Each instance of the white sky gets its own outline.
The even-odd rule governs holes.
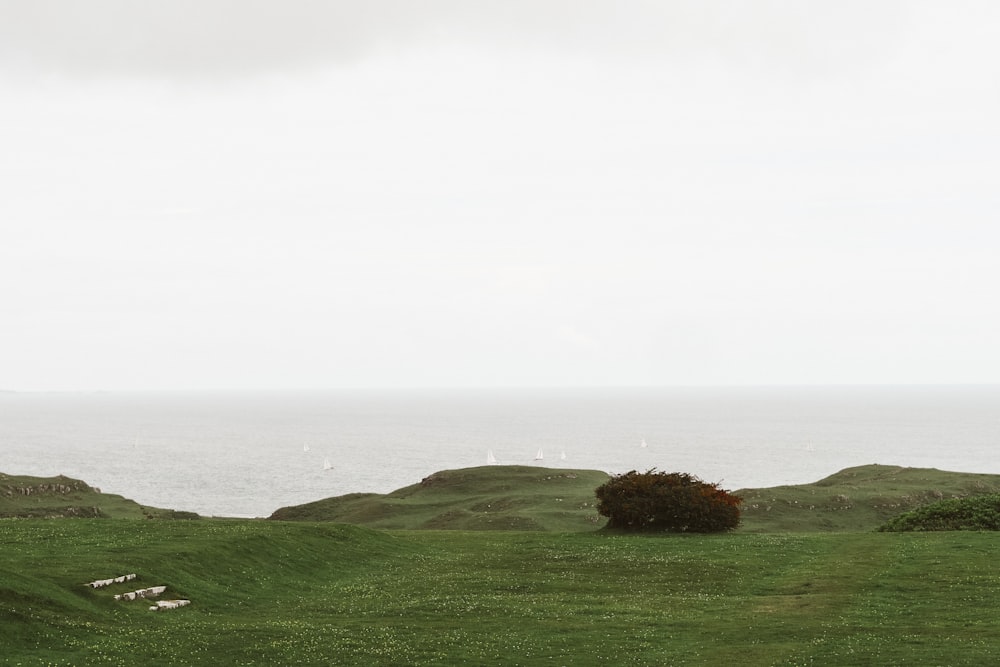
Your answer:
[[[1000,2],[617,1],[201,0],[0,0],[0,388],[21,390],[1000,382]]]

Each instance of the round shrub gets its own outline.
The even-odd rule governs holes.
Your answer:
[[[958,498],[939,501],[902,514],[890,520],[878,530],[885,532],[967,530],[1000,530],[1000,494],[987,494],[964,498]]]
[[[608,518],[607,528],[631,531],[660,532],[689,532],[704,533],[728,531],[739,526],[741,498],[719,488],[717,484],[705,482],[690,474],[658,472],[654,469],[643,473],[632,471],[614,477],[596,489],[598,513]]]

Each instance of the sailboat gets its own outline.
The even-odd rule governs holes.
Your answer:
[[[331,463],[329,458],[325,458],[324,460],[323,467],[324,470],[331,470],[333,467]]]
[[[308,452],[310,451],[310,447],[308,443],[304,443],[303,446],[303,450],[304,452]]]
[[[560,460],[566,460],[567,456],[564,450],[562,450],[560,456]]]
[[[536,455],[534,460],[543,460],[544,458],[543,452],[542,448],[539,448]]]
[[[646,448],[648,445],[645,439],[643,437],[640,444],[641,449],[642,448]]]
[[[487,451],[487,464],[490,465],[494,465],[498,463],[491,449]]]

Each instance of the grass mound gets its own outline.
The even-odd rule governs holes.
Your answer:
[[[1000,494],[990,494],[967,498],[959,498],[942,500],[895,517],[879,529],[884,532],[925,531],[951,531],[960,530],[993,531],[1000,530]]]
[[[93,520],[61,521],[10,519],[0,521],[0,540],[5,558],[0,563],[0,645],[29,651],[38,664],[67,660],[67,664],[96,664],[100,655],[117,657],[114,664],[138,664],[137,651],[154,664],[192,664],[192,650],[202,655],[211,652],[221,664],[229,664],[228,655],[246,655],[242,633],[230,631],[235,625],[250,631],[265,619],[280,619],[284,625],[296,618],[295,610],[322,617],[314,601],[317,585],[346,581],[383,563],[409,558],[415,549],[386,534],[354,526],[277,524],[251,520],[149,521]],[[116,602],[113,595],[165,584],[169,596],[191,600],[191,606],[162,615],[148,613],[149,601]],[[86,582],[135,572],[137,578],[98,589],[91,589]],[[278,623],[268,631],[275,634],[291,629]],[[144,646],[136,642],[135,634],[145,638]],[[212,630],[194,629],[206,623]]]
[[[876,530],[890,519],[901,514],[944,499],[973,497],[1000,492],[1000,475],[952,472],[926,468],[912,468],[873,464],[845,469],[812,484],[755,489],[742,489],[734,492],[742,498],[742,530],[752,532],[854,531]]]
[[[199,518],[197,514],[144,506],[116,494],[106,494],[82,481],[63,476],[48,477],[17,476],[0,473],[0,518],[135,518],[188,519]]]
[[[351,494],[279,509],[268,518],[275,520],[298,521],[333,521],[386,529],[513,530],[577,531],[595,529],[604,523],[596,512],[594,490],[610,478],[607,474],[599,471],[540,468],[535,466],[483,466],[434,473],[418,483],[384,494]]]
[[[521,466],[487,466],[438,472],[413,485],[385,494],[350,494],[279,509],[269,519],[292,521],[333,521],[386,529],[522,530],[579,531],[598,530],[606,521],[596,513],[596,488],[610,479],[606,473],[589,470],[568,470]],[[947,498],[962,498],[1000,492],[1000,475],[977,474],[873,464],[845,469],[814,483],[734,491],[742,499],[740,533],[873,531],[898,514]]]

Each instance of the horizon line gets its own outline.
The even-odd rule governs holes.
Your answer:
[[[814,388],[926,388],[997,387],[1000,382],[921,382],[915,383],[881,382],[789,383],[638,384],[572,385],[409,385],[298,387],[281,387],[137,388],[55,389],[10,389],[0,388],[0,394],[101,394],[204,393],[284,393],[359,392],[474,391],[564,391],[587,390],[653,390],[752,389]]]

